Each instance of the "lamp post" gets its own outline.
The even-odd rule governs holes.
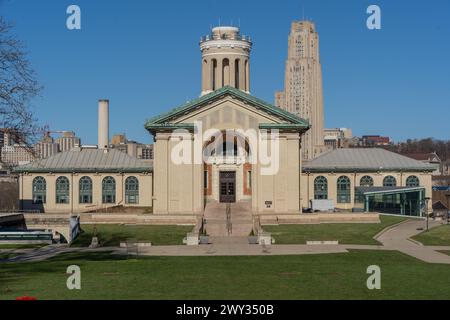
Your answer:
[[[429,227],[429,220],[428,207],[428,203],[430,199],[430,197],[426,197],[424,198],[425,202],[425,206],[424,210],[426,215],[426,231],[428,231]]]

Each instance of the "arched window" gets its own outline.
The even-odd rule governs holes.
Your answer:
[[[108,176],[103,179],[102,184],[102,203],[115,203],[116,201],[116,185],[115,180],[112,176]]]
[[[360,180],[360,186],[363,187],[372,187],[374,184],[373,178],[369,176],[365,175],[367,176],[363,176]]]
[[[383,186],[386,187],[396,187],[397,183],[395,177],[391,176],[386,176],[383,181]]]
[[[32,188],[32,197],[33,203],[46,203],[46,181],[44,177],[38,176],[33,179]]]
[[[217,89],[217,78],[216,80],[217,74],[217,61],[218,60],[214,59],[212,61],[212,89],[213,91]]]
[[[328,186],[327,179],[323,176],[318,176],[314,181],[314,199],[327,199],[328,197]]]
[[[68,204],[70,200],[69,191],[70,186],[69,185],[69,180],[67,177],[61,176],[56,179],[56,203],[59,204]]]
[[[125,201],[126,203],[135,204],[139,203],[139,182],[137,178],[133,176],[129,177],[125,180]]]
[[[350,179],[346,176],[342,176],[337,179],[337,203],[350,203],[351,196],[351,192],[350,188],[351,186]]]
[[[90,177],[84,176],[79,180],[79,203],[92,203],[92,180]]]
[[[420,184],[419,178],[416,176],[409,176],[406,180],[406,186],[409,187],[418,187]]]
[[[226,86],[230,85],[230,65],[229,60],[230,59],[226,58],[222,60],[222,86]]]

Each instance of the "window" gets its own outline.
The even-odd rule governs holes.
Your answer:
[[[395,177],[391,176],[386,176],[383,181],[383,186],[386,187],[396,187],[397,184],[396,181]]]
[[[406,186],[409,187],[418,187],[420,184],[419,178],[415,176],[409,176],[406,180]]]
[[[250,170],[248,170],[247,173],[246,177],[247,179],[246,184],[247,182],[247,188],[250,189],[251,187],[251,175],[252,171]]]
[[[327,199],[328,197],[328,185],[326,177],[320,176],[314,180],[314,199]]]
[[[103,179],[102,184],[102,203],[115,203],[116,194],[116,185],[115,180],[112,176],[108,176]]]
[[[338,178],[337,183],[337,203],[350,203],[351,195],[350,184],[350,180],[347,176],[342,176]]]
[[[126,203],[135,204],[139,203],[139,182],[137,178],[133,176],[129,177],[125,180],[125,201]]]
[[[204,189],[207,189],[208,187],[208,171],[206,170],[204,170],[204,175],[203,179],[204,177],[203,183],[204,181]]]
[[[56,203],[59,204],[68,204],[70,200],[69,193],[69,181],[67,177],[61,176],[56,179]]]
[[[84,176],[79,181],[79,203],[92,203],[92,181],[90,177]]]
[[[363,176],[360,180],[360,186],[363,187],[372,187],[374,185],[373,178],[369,176]]]
[[[33,203],[37,204],[38,203],[46,203],[46,182],[45,178],[39,176],[33,179],[32,188],[32,197]]]

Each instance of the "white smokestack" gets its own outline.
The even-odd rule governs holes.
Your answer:
[[[99,100],[98,107],[98,148],[101,149],[107,149],[109,144],[109,100],[103,99]]]

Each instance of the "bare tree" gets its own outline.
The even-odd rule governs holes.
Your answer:
[[[30,153],[32,151],[31,144],[34,142],[40,130],[34,117],[30,107],[30,101],[39,94],[42,88],[38,83],[35,72],[32,68],[27,56],[24,46],[11,32],[13,26],[0,16],[0,128],[6,128],[16,142],[29,146]]]

